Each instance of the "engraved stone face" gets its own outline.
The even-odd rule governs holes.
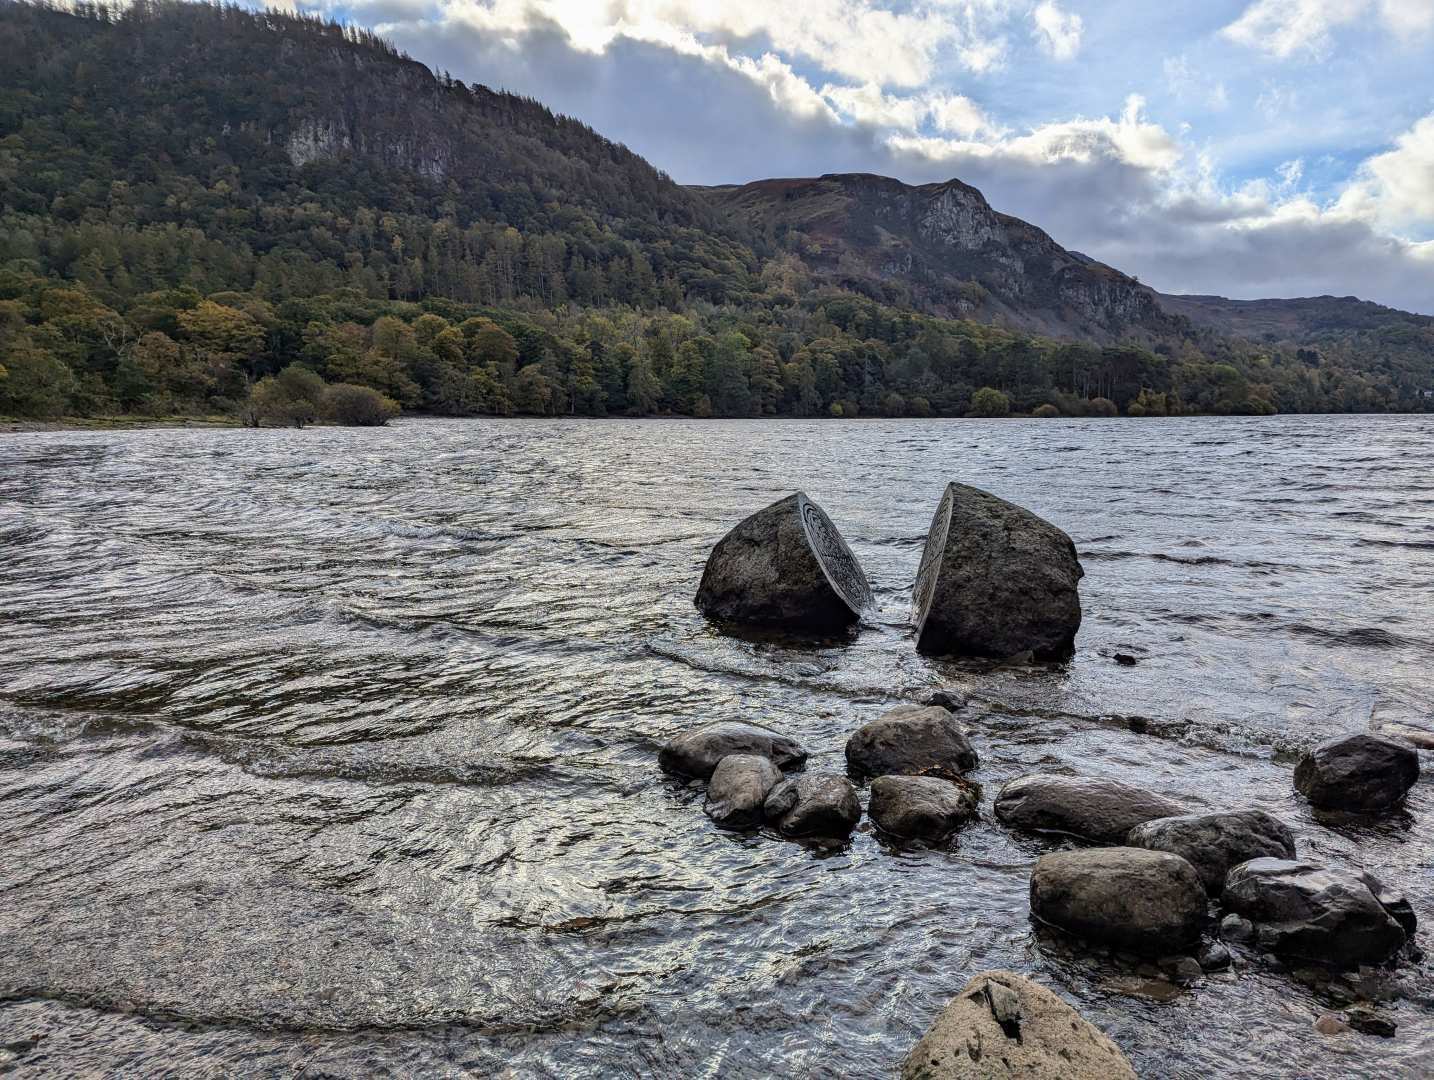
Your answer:
[[[869,585],[856,559],[830,520],[818,506],[802,495],[800,501],[802,523],[810,544],[831,586],[854,611],[860,611],[872,605],[872,596]]]
[[[930,527],[913,591],[913,618],[919,634],[930,607],[945,550],[950,520],[952,493],[949,485],[944,493]]]
[[[828,517],[800,491],[778,501],[744,519],[715,546],[709,556],[695,601],[699,609],[715,620],[800,632],[833,633],[849,628],[873,602],[870,588],[855,558]]]

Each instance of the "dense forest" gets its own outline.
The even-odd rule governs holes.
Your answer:
[[[800,247],[670,180],[634,154],[532,101],[433,75],[370,34],[299,16],[195,4],[157,3],[65,9],[0,1],[0,416],[230,414],[250,422],[304,422],[324,414],[324,383],[332,404],[373,391],[361,412],[376,423],[396,408],[440,414],[881,416],[1408,410],[1434,406],[1434,331],[1416,325],[1394,350],[1231,339],[1179,319],[1183,332],[1125,343],[1058,340],[913,310],[813,270]]]

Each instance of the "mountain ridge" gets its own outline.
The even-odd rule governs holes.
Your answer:
[[[1425,408],[1434,378],[1434,344],[1423,325],[1384,315],[1350,333],[1310,319],[1318,347],[1236,338],[1190,319],[1131,276],[1058,244],[1037,226],[994,210],[979,190],[959,180],[915,186],[872,174],[844,173],[687,189],[625,147],[535,101],[435,73],[369,32],[284,13],[161,0],[71,10],[0,0],[0,412],[47,413],[231,408],[267,377],[298,361],[327,380],[367,385],[412,408],[448,414],[959,415],[975,410],[1091,415]]]
[[[1159,307],[1154,291],[1109,265],[1066,250],[1035,224],[995,210],[980,190],[958,179],[915,185],[871,173],[829,173],[813,178],[777,178],[699,189],[753,230],[769,229],[802,252],[803,260],[823,277],[882,299],[906,301],[940,316],[977,319],[1026,331],[1105,343],[1124,340],[1150,342],[1182,336],[1189,328]],[[908,296],[882,296],[883,287],[895,281],[909,286]]]

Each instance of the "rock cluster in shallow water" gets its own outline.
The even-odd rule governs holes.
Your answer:
[[[1082,618],[1077,586],[1084,572],[1067,533],[1029,511],[976,488],[954,483],[946,487],[929,531],[913,589],[913,617],[918,651],[932,656],[1057,659],[1069,656]],[[809,634],[832,635],[857,623],[872,604],[872,591],[859,563],[824,510],[799,491],[748,516],[725,535],[710,552],[695,599],[698,609],[721,624]]]

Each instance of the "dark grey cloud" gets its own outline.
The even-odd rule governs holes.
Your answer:
[[[558,28],[531,30],[507,41],[456,25],[409,23],[383,28],[396,43],[435,69],[446,69],[456,77],[529,95],[634,149],[681,182],[711,184],[846,171],[876,172],[916,183],[958,178],[981,189],[995,208],[1037,224],[1062,244],[1107,262],[1166,292],[1214,293],[1238,298],[1349,293],[1408,310],[1434,313],[1434,259],[1418,258],[1405,243],[1379,235],[1362,222],[1313,217],[1273,222],[1258,202],[1171,192],[1162,174],[1129,164],[1112,151],[1082,160],[1037,161],[1011,152],[955,152],[937,159],[893,149],[880,131],[819,115],[801,116],[773,101],[767,87],[724,64],[657,45],[618,38],[601,55],[576,50]]]

